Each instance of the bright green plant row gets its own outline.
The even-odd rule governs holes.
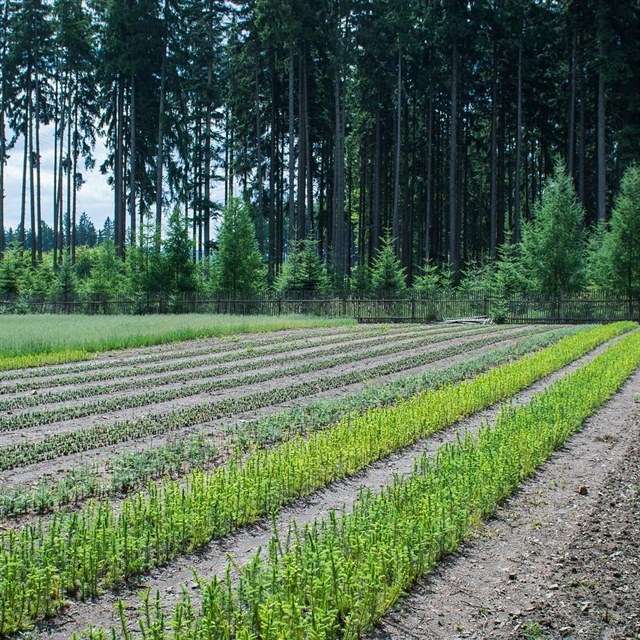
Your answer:
[[[225,357],[224,360],[231,363],[195,369],[210,364],[205,361],[195,361],[181,363],[187,371],[177,371],[146,377],[142,380],[123,379],[127,374],[123,371],[113,371],[112,375],[117,374],[117,382],[106,384],[82,386],[74,388],[8,398],[0,399],[0,411],[22,409],[61,402],[65,402],[127,391],[142,386],[147,390],[171,384],[196,382],[229,374],[240,374],[244,372],[303,360],[310,368],[316,360],[339,356],[361,352],[368,358],[370,353],[376,354],[375,347],[382,345],[387,349],[396,344],[403,342],[405,348],[409,349],[444,340],[476,334],[455,329],[448,332],[437,333],[436,339],[426,342],[430,336],[419,331],[414,334],[386,335],[375,337],[364,343],[354,342],[353,338],[346,344],[334,341],[328,342],[332,348],[313,353],[299,353],[294,346],[283,345],[283,353],[260,363],[246,361],[259,354],[253,354]],[[137,377],[149,373],[144,370],[136,369],[134,375]],[[355,354],[354,362],[359,358]],[[192,384],[188,389],[194,389]]]
[[[267,345],[288,344],[328,336],[343,336],[351,340],[354,335],[358,335],[362,328],[357,326],[336,327],[324,328],[313,330],[297,330],[295,337],[289,334],[283,335],[277,332],[267,334],[263,337],[251,337],[251,341],[240,341],[238,336],[222,336],[215,343],[197,344],[189,349],[181,349],[166,351],[153,350],[152,352],[138,355],[121,356],[116,359],[108,359],[97,362],[85,362],[81,364],[30,370],[26,371],[8,371],[3,374],[3,379],[8,381],[38,378],[77,373],[84,373],[122,367],[124,362],[129,366],[151,364],[196,356],[255,348]],[[385,325],[367,331],[375,332],[387,330]],[[98,354],[86,354],[87,358],[79,358],[80,360],[99,357]],[[393,330],[398,331],[410,330],[408,326]]]
[[[181,553],[201,547],[213,539],[271,512],[303,495],[307,495],[333,481],[355,473],[373,461],[511,395],[535,381],[570,362],[605,341],[630,329],[633,323],[620,323],[581,332],[541,351],[495,369],[466,382],[423,393],[388,408],[375,409],[306,438],[294,438],[270,451],[260,449],[242,461],[236,460],[207,473],[197,471],[188,475],[185,482],[167,481],[161,485],[149,485],[147,492],[138,493],[123,501],[117,513],[108,502],[90,502],[78,513],[55,516],[47,522],[0,534],[0,591],[2,634],[22,629],[40,617],[54,614],[66,593],[85,597],[97,594],[101,584],[112,585],[166,563]]]
[[[332,376],[327,376],[304,382],[296,382],[272,390],[256,392],[212,402],[202,402],[192,406],[136,418],[96,424],[84,429],[54,434],[32,442],[22,442],[0,448],[0,471],[56,458],[130,440],[166,433],[246,411],[250,411],[348,385],[422,366],[457,355],[504,341],[506,336],[499,334],[492,334],[461,345],[455,345],[389,362],[363,370],[355,370]],[[526,329],[519,333],[508,336],[514,339],[532,330]]]
[[[441,556],[457,548],[481,520],[491,516],[499,502],[509,495],[563,444],[603,402],[610,398],[640,364],[640,334],[636,333],[621,340],[591,362],[561,379],[521,408],[504,407],[493,428],[485,426],[475,438],[468,434],[456,444],[442,445],[433,461],[424,454],[409,477],[396,480],[379,494],[363,491],[350,514],[333,515],[300,531],[291,527],[286,541],[273,537],[265,558],[258,555],[241,570],[239,579],[232,578],[231,564],[225,578],[199,582],[202,590],[202,606],[199,612],[192,604],[186,590],[172,614],[162,607],[159,593],[153,602],[147,593],[143,600],[145,614],[137,621],[141,640],[228,640],[232,639],[355,640],[372,627],[419,576],[431,570]],[[91,630],[81,635],[86,640],[105,640],[118,637],[117,631]],[[123,603],[119,602],[123,638],[129,638]]]
[[[72,350],[91,352],[148,346],[189,339],[225,336],[239,334],[269,332],[278,330],[355,324],[355,320],[346,318],[324,318],[309,316],[241,316],[205,314],[162,315],[140,316],[121,316],[39,315],[5,316],[2,321],[4,329],[0,335],[0,358],[7,359],[16,356],[47,354]]]
[[[122,362],[112,362],[108,368],[102,367],[96,370],[87,368],[76,374],[77,368],[70,374],[44,378],[26,379],[8,383],[0,386],[0,394],[6,394],[64,385],[80,384],[175,371],[200,366],[207,366],[239,361],[260,356],[282,353],[296,349],[301,349],[346,343],[356,340],[387,336],[391,338],[402,336],[423,335],[427,336],[442,331],[443,327],[413,327],[399,331],[387,332],[380,328],[365,330],[359,332],[351,331],[347,334],[334,334],[327,337],[323,336],[309,344],[310,337],[302,337],[267,341],[263,347],[255,343],[226,345],[233,348],[213,349],[212,345],[191,350],[168,352],[165,357],[154,357],[150,365],[148,359],[141,363],[135,360],[132,367],[129,359],[124,367]],[[193,358],[201,358],[195,362]],[[161,364],[153,364],[157,360]]]
[[[102,413],[145,406],[224,390],[327,369],[372,358],[395,354],[453,339],[460,334],[454,332],[435,336],[426,344],[422,336],[410,342],[386,344],[375,349],[365,349],[357,353],[344,354],[344,350],[338,350],[340,354],[315,358],[274,371],[249,372],[229,378],[191,384],[169,389],[158,388],[128,395],[120,395],[63,406],[33,410],[10,415],[0,416],[0,431],[6,431],[27,428]],[[469,336],[489,333],[485,327],[463,334]],[[126,389],[132,385],[126,384]]]
[[[377,384],[358,392],[335,399],[322,400],[284,410],[249,421],[238,421],[231,430],[235,440],[246,446],[271,444],[298,434],[307,434],[329,426],[350,413],[359,413],[378,406],[386,406],[424,390],[438,388],[446,384],[455,383],[530,352],[543,348],[580,329],[575,325],[531,335],[512,346],[503,347],[463,362],[383,384]],[[77,504],[88,497],[107,496],[141,487],[146,481],[170,474],[174,476],[210,463],[220,454],[202,433],[144,451],[118,454],[107,459],[104,471],[93,465],[74,467],[58,480],[42,479],[33,487],[22,485],[0,490],[0,517],[12,517],[31,511],[44,513],[67,504]]]

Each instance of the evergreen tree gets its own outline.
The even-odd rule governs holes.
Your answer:
[[[618,290],[626,292],[628,296],[640,296],[640,165],[632,165],[625,172],[614,207],[610,224],[610,232],[605,238],[602,256],[607,265],[607,271],[610,275],[610,284]]]
[[[180,293],[193,292],[196,288],[195,265],[193,259],[193,244],[189,237],[188,218],[181,213],[177,206],[170,215],[166,241],[164,245],[164,251],[166,256],[169,275],[169,291],[173,293]]]
[[[290,252],[283,266],[282,271],[276,282],[276,289],[281,292],[292,291],[299,291],[325,293],[329,288],[329,280],[326,267],[318,255],[317,242],[311,239],[290,241]]]
[[[77,279],[75,275],[73,265],[69,256],[64,256],[58,270],[57,276],[53,284],[52,291],[53,295],[57,298],[67,299],[73,296],[77,290]]]
[[[396,293],[402,291],[406,288],[405,277],[405,271],[396,255],[394,248],[394,240],[389,232],[382,239],[381,245],[374,259],[371,269],[371,281],[373,290],[377,293]]]
[[[255,228],[246,202],[234,197],[224,210],[222,225],[218,237],[218,248],[214,258],[212,278],[214,290],[222,292],[232,292],[255,293],[264,285],[265,271],[261,255],[258,248]]]
[[[421,272],[415,277],[412,288],[416,291],[424,295],[433,295],[437,293],[441,287],[441,280],[440,271],[437,266],[428,261],[421,269]]]
[[[583,281],[583,209],[577,198],[572,180],[566,173],[564,166],[561,162],[556,162],[553,178],[549,180],[544,190],[541,201],[534,210],[533,220],[523,227],[522,256],[527,272],[531,278],[534,289],[542,293],[557,296],[563,293],[578,290]]]

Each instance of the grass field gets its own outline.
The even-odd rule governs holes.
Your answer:
[[[160,315],[140,316],[120,315],[112,316],[46,315],[0,316],[0,370],[30,366],[78,361],[88,358],[95,352],[154,345],[188,339],[228,336],[245,333],[255,333],[287,329],[356,324],[353,319],[325,318],[306,316],[248,316],[187,314],[181,315]]]

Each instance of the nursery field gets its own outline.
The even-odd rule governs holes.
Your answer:
[[[19,637],[28,632],[43,638],[265,639],[495,637],[545,637],[518,633],[544,633],[546,598],[527,610],[533,578],[521,581],[522,569],[508,566],[519,553],[532,576],[530,529],[511,525],[498,536],[488,535],[540,483],[564,485],[534,531],[555,554],[574,529],[562,526],[578,513],[583,526],[599,492],[640,439],[637,405],[640,358],[640,331],[630,322],[600,326],[350,325],[305,327],[190,340],[93,354],[90,360],[11,369],[0,372],[0,637]],[[498,589],[487,585],[487,576],[521,594],[520,613],[515,617]],[[497,622],[466,602],[487,599],[490,589]],[[463,603],[455,601],[464,575]],[[633,547],[622,557],[636,561]],[[544,585],[555,580],[540,572]]]

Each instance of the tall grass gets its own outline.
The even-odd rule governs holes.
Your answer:
[[[80,360],[94,352],[153,345],[187,339],[229,336],[242,333],[251,333],[300,328],[354,324],[355,320],[340,318],[323,318],[298,315],[276,316],[250,316],[191,314],[187,315],[164,315],[142,316],[118,315],[110,316],[46,315],[0,316],[0,370],[16,367]]]

